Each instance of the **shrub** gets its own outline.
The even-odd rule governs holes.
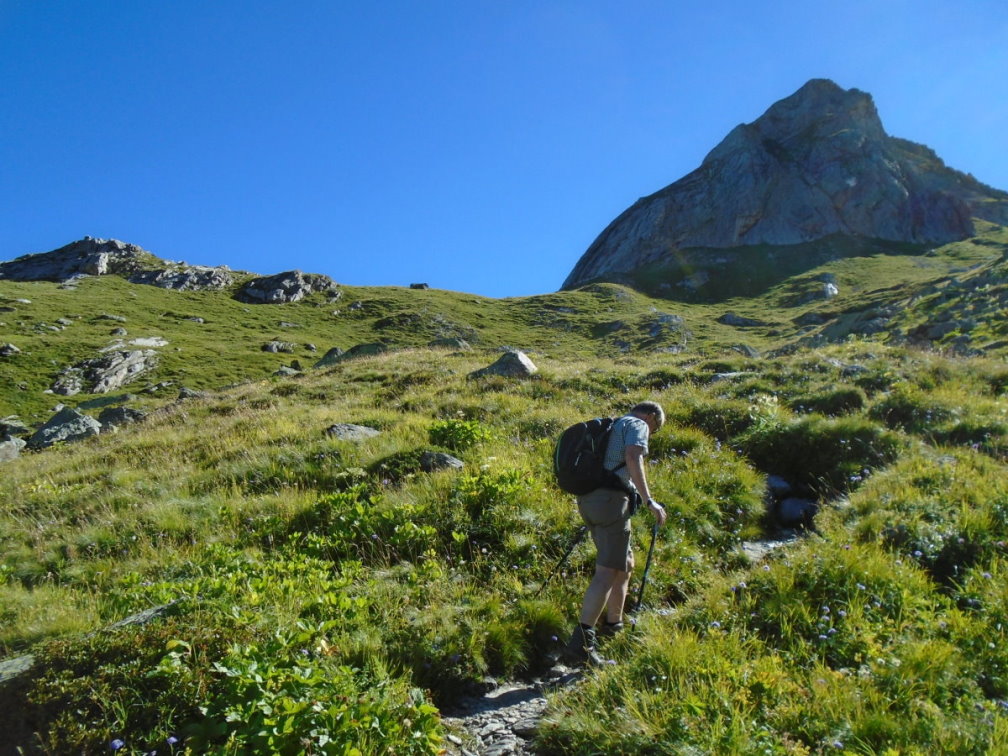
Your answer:
[[[493,438],[493,432],[477,420],[448,419],[434,422],[429,429],[429,436],[431,443],[457,452],[461,452],[474,446],[489,441]]]
[[[829,416],[836,416],[848,414],[861,410],[866,404],[866,395],[862,389],[855,387],[841,387],[811,395],[796,397],[789,402],[789,406],[796,411],[806,411],[815,412]]]
[[[761,470],[782,475],[790,481],[816,489],[825,494],[852,488],[871,472],[892,462],[904,445],[899,437],[871,422],[860,418],[825,419],[816,415],[785,422],[760,424],[739,439],[744,451]]]
[[[884,423],[889,427],[918,433],[928,430],[934,426],[953,417],[953,409],[935,401],[919,389],[907,383],[901,383],[888,394],[870,408],[869,416]]]

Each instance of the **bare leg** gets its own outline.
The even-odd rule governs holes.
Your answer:
[[[630,578],[631,573],[621,571],[609,594],[606,605],[606,614],[607,622],[611,624],[617,623],[622,621],[623,612],[628,591]]]
[[[580,617],[580,621],[584,626],[593,627],[598,620],[604,608],[612,605],[613,594],[621,592],[620,607],[625,598],[629,581],[629,573],[611,568],[596,565],[596,571],[585,593]]]

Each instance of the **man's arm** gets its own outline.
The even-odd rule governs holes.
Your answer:
[[[647,503],[658,523],[659,527],[663,525],[666,519],[666,512],[660,504],[652,499],[647,482],[643,461],[644,457],[644,447],[637,445],[627,445],[625,453],[625,460],[628,473],[638,492]]]

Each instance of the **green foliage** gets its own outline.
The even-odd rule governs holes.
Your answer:
[[[486,443],[493,438],[493,431],[476,420],[449,419],[432,423],[429,430],[429,436],[431,443],[459,452],[464,451],[478,444]]]

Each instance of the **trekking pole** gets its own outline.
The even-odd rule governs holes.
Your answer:
[[[634,609],[634,613],[638,612],[642,604],[643,595],[652,561],[655,544],[658,531],[658,522],[652,523],[652,533],[651,542],[648,551],[645,567],[642,575],[642,579]]]
[[[547,586],[552,577],[557,573],[567,560],[573,551],[583,539],[588,530],[587,526],[582,526],[579,530],[572,543],[563,556],[547,577],[533,598],[534,599],[538,598],[539,596]]]

